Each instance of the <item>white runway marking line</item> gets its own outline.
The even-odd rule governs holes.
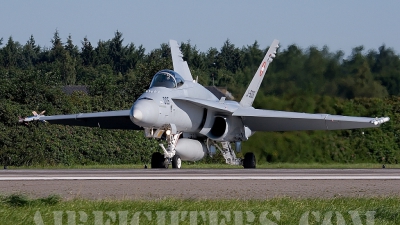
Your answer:
[[[145,176],[147,177],[141,176],[107,177],[79,176],[81,177],[64,176],[66,177],[60,176],[57,177],[53,176],[17,177],[0,177],[0,181],[24,181],[47,180],[400,180],[400,175],[387,176],[377,175],[372,176],[368,175],[332,176],[316,176]]]

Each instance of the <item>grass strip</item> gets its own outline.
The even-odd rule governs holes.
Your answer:
[[[326,199],[312,198],[308,199],[286,198],[275,198],[264,200],[198,200],[190,199],[182,200],[169,198],[149,201],[141,200],[103,200],[99,201],[82,199],[64,200],[56,196],[50,196],[46,198],[30,199],[22,195],[1,196],[0,207],[0,224],[331,224],[379,224],[400,224],[400,198],[396,197],[368,198],[340,198]]]

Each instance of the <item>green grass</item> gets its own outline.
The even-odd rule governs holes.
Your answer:
[[[266,218],[278,224],[301,224],[300,220],[308,215],[308,224],[322,224],[323,220],[331,218],[332,224],[336,224],[337,219],[343,217],[344,224],[358,224],[352,222],[357,216],[351,211],[357,211],[362,224],[366,224],[367,215],[373,216],[374,224],[400,224],[400,198],[396,197],[374,198],[343,198],[321,199],[276,198],[265,200],[191,200],[165,199],[146,201],[142,200],[98,201],[80,199],[65,201],[56,196],[38,199],[31,199],[18,195],[1,197],[0,206],[0,224],[42,224],[55,224],[54,217],[62,216],[62,224],[95,224],[95,219],[103,216],[102,224],[109,220],[113,224],[124,224],[119,218],[127,217],[127,224],[130,224],[135,213],[142,212],[139,218],[140,224],[158,224],[156,219],[158,214],[162,216],[165,211],[166,224],[171,224],[172,215],[178,215],[178,219],[184,218],[178,224],[190,224],[190,213],[192,213],[192,219],[197,215],[198,224],[216,224],[218,219],[218,224],[227,219],[226,215],[230,215],[230,221],[226,221],[226,224],[265,224],[259,219]],[[146,215],[151,216],[152,220],[148,220]],[[205,221],[201,215],[204,211]],[[216,215],[214,222],[212,215]],[[319,213],[320,220],[316,219]],[[240,217],[243,223],[239,223]]]
[[[382,168],[382,164],[372,163],[347,163],[349,164],[339,163],[268,163],[264,164],[258,164],[256,168],[263,168],[276,169],[280,168],[289,169],[297,169],[295,168],[304,169],[308,168],[319,169],[327,169],[331,168],[342,169],[361,169]],[[25,166],[19,167],[9,166],[8,169],[143,169],[145,164],[123,164],[121,165],[70,165],[72,166],[60,165],[51,166],[45,165]],[[240,166],[233,166],[222,163],[218,164],[194,163],[184,162],[181,168],[188,169],[205,169],[209,168],[214,169],[222,169],[243,168]],[[400,164],[385,164],[386,168],[400,168]],[[150,168],[150,164],[146,166]]]

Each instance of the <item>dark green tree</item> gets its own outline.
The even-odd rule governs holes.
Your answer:
[[[307,58],[302,49],[295,45],[289,45],[288,48],[279,53],[279,56],[275,58],[271,66],[271,71],[275,73],[269,73],[266,75],[268,80],[268,84],[274,84],[272,85],[267,85],[267,82],[263,82],[262,87],[264,87],[265,93],[273,94],[281,96],[285,94],[291,94],[306,90],[309,83],[309,79],[307,79],[304,70],[304,65]]]
[[[240,51],[240,49],[235,47],[235,45],[231,43],[229,39],[227,39],[224,43],[217,58],[217,66],[220,68],[230,71],[234,73],[243,66],[242,63],[242,57]]]
[[[82,62],[84,66],[92,66],[94,65],[95,53],[93,46],[92,46],[90,41],[89,41],[86,36],[83,41],[80,43],[82,43],[81,52],[81,56]]]
[[[372,74],[366,57],[362,54],[363,46],[360,46],[353,49],[352,55],[349,60],[345,61],[344,67],[348,74],[348,77],[344,78],[339,81],[339,95],[349,98],[362,97],[384,97],[388,95],[386,88],[382,86],[379,82],[375,81]]]
[[[202,56],[196,46],[197,45],[193,45],[189,42],[191,41],[189,39],[186,43],[182,42],[181,41],[180,49],[184,57],[183,57],[185,61],[187,61],[190,66],[191,64],[191,67],[196,68],[206,69],[207,68],[203,61],[204,56]]]
[[[71,57],[77,59],[79,55],[79,50],[77,46],[73,44],[73,43],[72,39],[71,34],[70,34],[67,39],[67,41],[64,47],[67,52],[68,52]]]
[[[242,48],[243,56],[243,65],[244,67],[248,67],[253,70],[256,71],[262,59],[263,59],[266,52],[260,49],[259,45],[257,41],[255,41],[252,45],[248,45],[248,46]]]
[[[145,49],[141,44],[137,49],[136,46],[132,43],[125,47],[125,53],[122,62],[122,70],[121,72],[125,74],[126,73],[130,70],[134,70],[139,62],[142,61],[145,55]]]
[[[400,95],[400,56],[396,55],[393,49],[388,48],[383,44],[379,49],[379,53],[373,52],[375,51],[369,53],[370,57],[373,58],[373,62],[375,62],[372,66],[372,72],[374,75],[375,79],[379,81],[382,85],[386,87],[387,90],[390,95]]]
[[[25,68],[33,68],[39,61],[39,55],[41,50],[40,46],[36,45],[33,35],[31,35],[29,39],[25,45],[23,47],[22,53],[24,57],[24,62],[22,63],[22,67]]]
[[[122,44],[124,39],[122,37],[122,33],[117,30],[113,39],[110,41],[108,50],[108,54],[112,61],[112,65],[113,71],[117,74],[124,71],[122,59],[123,60],[125,56],[124,48]]]
[[[53,64],[54,72],[61,75],[62,80],[65,85],[70,85],[75,84],[76,80],[76,72],[77,58],[70,54],[70,50],[75,55],[74,51],[77,47],[72,44],[72,40],[69,35],[68,42],[64,48],[63,43],[59,35],[58,29],[56,31],[51,41],[52,45],[50,52],[50,56]]]
[[[99,40],[95,49],[96,56],[94,62],[95,60],[95,63],[96,67],[100,65],[104,65],[107,64],[113,67],[113,61],[109,54],[109,49],[110,41],[103,41]]]
[[[3,58],[4,67],[9,68],[7,69],[11,68],[16,67],[20,58],[20,45],[18,42],[14,42],[12,36],[10,36],[7,42],[7,43],[4,47],[2,52]]]
[[[59,60],[61,60],[64,56],[65,49],[64,49],[62,41],[59,35],[59,34],[58,30],[56,30],[51,41],[52,45],[51,50],[50,56],[51,54],[51,59],[53,62]]]

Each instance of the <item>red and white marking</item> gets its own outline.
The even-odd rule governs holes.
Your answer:
[[[261,67],[260,71],[260,75],[261,77],[264,71],[266,66],[266,62],[264,61]]]

